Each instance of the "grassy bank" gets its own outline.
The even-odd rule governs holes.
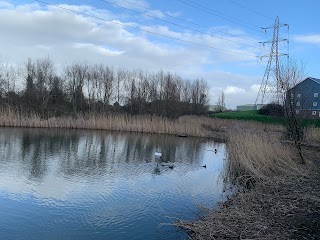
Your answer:
[[[246,186],[251,183],[255,183],[256,181],[268,179],[275,176],[294,174],[299,174],[299,170],[297,158],[297,153],[293,150],[291,145],[285,144],[280,141],[279,135],[274,132],[257,130],[253,131],[249,129],[239,128],[241,129],[234,129],[227,133],[227,139],[226,143],[227,147],[227,157],[225,177],[231,182],[238,185],[244,185]]]
[[[245,111],[225,112],[212,114],[209,116],[213,118],[224,119],[241,120],[248,121],[252,121],[269,124],[274,124],[285,125],[287,124],[287,120],[283,117],[279,117],[264,115],[259,114],[258,111],[252,110],[250,111]],[[303,121],[303,125],[306,126],[313,126],[320,127],[320,121],[319,119],[313,120],[315,119],[304,119]]]
[[[89,129],[123,131],[147,133],[170,134],[174,135],[179,134],[198,137],[210,137],[225,138],[225,132],[235,126],[249,127],[253,129],[260,129],[278,131],[283,131],[282,127],[257,123],[253,124],[248,122],[242,122],[231,120],[214,119],[206,117],[192,116],[183,116],[177,119],[171,119],[162,117],[146,115],[107,114],[101,115],[89,114],[84,116],[80,115],[71,117],[69,116],[41,118],[37,113],[19,111],[13,108],[0,108],[0,126],[7,127],[26,127],[49,128]]]
[[[308,174],[308,176],[284,176],[257,182],[254,189],[243,192],[239,192],[226,202],[222,203],[218,211],[214,211],[210,209],[204,209],[205,217],[195,222],[185,222],[181,221],[176,224],[190,233],[190,239],[200,240],[209,239],[265,239],[269,240],[274,239],[288,240],[297,239],[319,239],[320,235],[320,187],[319,183],[320,179],[319,164],[315,164],[311,170],[309,166],[301,166]],[[310,154],[315,155],[313,150]],[[317,156],[319,159],[320,155],[318,152]]]
[[[318,239],[320,235],[320,160],[319,147],[303,151],[308,164],[301,165],[294,146],[287,142],[282,142],[278,133],[256,129],[246,129],[235,127],[227,132],[227,148],[228,160],[225,166],[225,178],[227,183],[232,183],[240,186],[234,196],[226,202],[222,203],[219,210],[205,209],[205,217],[195,222],[180,221],[175,224],[188,231],[192,239]],[[320,144],[319,129],[313,128],[307,134],[307,143]]]
[[[210,115],[210,117],[212,117],[222,119],[231,119],[240,120],[255,121],[263,123],[276,124],[285,124],[285,119],[280,117],[277,117],[262,115],[259,114],[258,111],[237,111],[235,112],[226,112],[218,113]]]

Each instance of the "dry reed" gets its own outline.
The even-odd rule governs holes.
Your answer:
[[[221,139],[225,137],[225,133],[236,126],[240,128],[248,128],[267,131],[275,131],[280,132],[284,130],[282,126],[233,120],[228,120],[213,118],[194,116],[183,116],[177,119],[172,119],[156,116],[138,115],[114,114],[97,115],[89,114],[84,116],[80,115],[75,117],[69,117],[65,116],[59,117],[41,118],[39,114],[32,112],[23,111],[13,108],[0,108],[0,126],[11,127],[27,127],[50,128],[92,129],[124,131],[149,133],[170,134],[180,134],[198,137],[212,137]]]
[[[140,132],[147,133],[170,134],[180,134],[198,137],[208,137],[208,131],[202,126],[205,121],[204,118],[193,116],[186,116],[175,120],[156,116],[146,116],[118,114],[100,115],[96,115],[92,114],[84,116],[70,117],[52,117],[47,119],[41,118],[38,114],[30,112],[22,112],[12,108],[2,108],[0,111],[0,126],[9,127],[26,127],[51,128],[89,129],[112,130],[119,131]]]
[[[307,143],[311,143],[320,144],[320,128],[312,127],[311,128],[307,128],[306,131],[305,135],[305,139]]]
[[[227,142],[226,140],[228,158],[225,175],[227,180],[237,184],[246,185],[260,179],[267,179],[274,176],[285,174],[295,174],[299,173],[299,167],[297,161],[296,154],[291,145],[281,143],[278,134],[268,131],[259,131],[241,128],[239,129],[234,129],[227,134]]]
[[[306,158],[312,162],[313,167],[306,165],[300,165],[303,171],[309,173],[303,176],[289,175],[284,175],[256,182],[255,188],[244,192],[238,192],[229,200],[221,205],[217,211],[209,209],[204,209],[205,217],[195,222],[181,221],[176,222],[176,225],[188,231],[190,235],[190,239],[282,239],[318,239],[320,236],[320,224],[319,222],[320,212],[316,210],[320,208],[320,189],[319,180],[320,152],[309,149],[305,151]]]

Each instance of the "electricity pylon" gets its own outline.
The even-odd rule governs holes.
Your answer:
[[[280,68],[279,57],[285,56],[289,58],[289,24],[279,24],[279,17],[276,17],[274,25],[270,27],[262,28],[262,30],[266,31],[269,29],[273,29],[273,37],[271,41],[259,42],[264,45],[270,43],[271,43],[270,53],[259,58],[262,59],[268,57],[268,61],[261,84],[259,90],[255,103],[255,107],[258,104],[263,104],[267,100],[270,102],[275,102],[281,104],[282,100],[283,92],[281,84],[280,73]],[[279,38],[279,29],[285,27],[288,29],[288,38]],[[279,52],[279,42],[287,42],[287,53],[283,53]]]

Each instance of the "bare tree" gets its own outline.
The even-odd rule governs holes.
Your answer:
[[[225,109],[225,95],[223,91],[222,90],[221,95],[218,96],[217,107],[217,111],[219,112],[223,112]]]
[[[304,73],[304,66],[302,62],[299,66],[295,61],[292,61],[287,65],[282,64],[279,69],[279,77],[278,82],[280,83],[282,98],[282,103],[284,107],[285,112],[285,116],[287,120],[287,128],[294,142],[294,144],[297,150],[302,164],[306,163],[305,159],[302,152],[301,143],[303,139],[303,129],[304,131],[303,122],[303,115],[299,114],[296,110],[296,98],[297,94],[294,87],[303,80],[305,76]]]
[[[104,93],[103,100],[105,106],[110,104],[112,97],[113,92],[112,91],[115,79],[115,74],[112,68],[107,67],[103,67],[101,64],[100,68],[101,76],[101,80],[103,83],[103,89]]]
[[[192,102],[193,114],[200,115],[205,113],[207,109],[208,99],[208,89],[207,82],[206,82],[202,79],[198,79],[194,81],[192,87]]]
[[[74,64],[66,67],[64,71],[65,71],[65,77],[67,80],[68,90],[69,100],[71,101],[73,108],[74,113],[75,113],[80,110],[82,112],[85,108],[85,98],[83,92],[84,83],[87,76],[88,70],[88,66],[85,64]]]

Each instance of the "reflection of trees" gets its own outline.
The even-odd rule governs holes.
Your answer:
[[[148,171],[152,171],[154,167],[147,164],[155,161],[154,154],[156,151],[162,153],[162,161],[165,162],[195,164],[200,160],[204,149],[202,144],[208,140],[192,138],[178,138],[173,136],[110,132],[52,129],[7,129],[0,132],[0,153],[1,161],[20,161],[18,165],[22,165],[25,171],[27,171],[31,178],[38,179],[42,178],[55,167],[54,171],[66,177],[84,176],[114,174],[124,174],[137,175]],[[7,157],[10,152],[11,157]]]

